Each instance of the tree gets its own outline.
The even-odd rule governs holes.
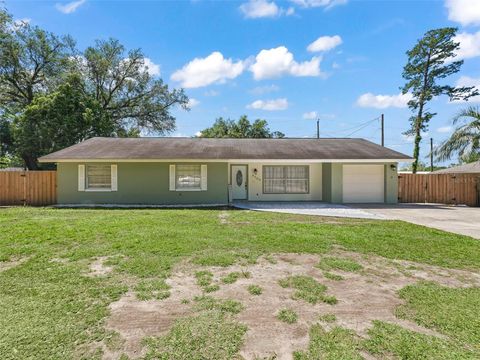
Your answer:
[[[200,137],[209,138],[282,138],[286,135],[278,131],[270,132],[267,121],[266,120],[258,119],[251,124],[246,115],[242,115],[237,123],[233,120],[229,119],[226,120],[220,117],[216,120],[212,126],[201,131]]]
[[[97,41],[95,46],[87,48],[84,53],[84,57],[77,57],[77,65],[85,79],[88,91],[108,114],[115,128],[115,135],[125,134],[132,130],[137,132],[141,131],[152,132],[159,134],[165,134],[175,129],[175,118],[169,111],[176,105],[188,110],[188,98],[182,89],[170,91],[160,78],[156,78],[150,74],[145,64],[145,57],[139,48],[126,53],[124,46],[112,38],[107,41]]]
[[[440,80],[458,72],[464,61],[453,61],[456,52],[459,48],[459,43],[453,40],[457,29],[448,27],[428,31],[411,50],[407,51],[408,61],[403,70],[403,76],[407,81],[402,90],[403,94],[411,93],[412,99],[408,102],[408,106],[414,114],[410,119],[410,128],[405,134],[414,136],[414,149],[413,153],[414,161],[412,165],[413,173],[417,171],[419,161],[420,145],[422,138],[421,133],[427,130],[429,121],[436,114],[426,110],[427,103],[435,97],[446,94],[452,100],[466,100],[472,96],[478,95],[478,91],[473,87],[453,87],[449,85],[439,84]]]
[[[22,158],[30,157],[36,159],[41,156],[58,150],[94,136],[111,136],[115,130],[107,114],[103,110],[98,102],[85,92],[85,85],[79,75],[72,75],[64,84],[60,85],[56,91],[43,95],[37,95],[34,99],[14,121],[12,127],[15,149]]]
[[[461,163],[466,163],[480,160],[480,109],[477,107],[470,107],[461,111],[453,118],[453,124],[457,124],[466,120],[466,122],[456,128],[448,140],[444,141],[439,147],[435,149],[434,154],[439,161],[444,161],[450,159],[455,154],[457,154]]]

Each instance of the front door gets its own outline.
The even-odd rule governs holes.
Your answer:
[[[232,165],[231,169],[231,173],[232,193],[233,200],[247,200],[247,165]]]

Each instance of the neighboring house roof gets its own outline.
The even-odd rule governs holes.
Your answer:
[[[439,170],[432,172],[435,174],[464,173],[480,173],[480,161],[470,163],[466,164],[445,169]]]
[[[0,171],[23,171],[26,169],[19,167],[10,167],[6,168],[0,168]]]
[[[309,139],[294,139],[290,138],[278,139],[237,139],[215,138],[108,138],[96,137],[40,158],[40,162],[55,162],[83,160],[160,160],[201,159],[205,160],[238,159],[264,159],[279,160],[284,159],[297,160],[318,159],[327,160],[331,159],[356,160],[376,160],[409,161],[411,157],[363,139],[335,138]]]

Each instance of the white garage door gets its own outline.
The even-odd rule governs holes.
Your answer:
[[[343,203],[384,203],[384,165],[343,165]]]

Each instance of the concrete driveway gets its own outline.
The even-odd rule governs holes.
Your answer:
[[[461,206],[450,206],[439,204],[399,204],[395,205],[369,204],[351,204],[350,207],[390,219],[401,220],[438,229],[454,233],[466,235],[480,239],[480,208]]]

